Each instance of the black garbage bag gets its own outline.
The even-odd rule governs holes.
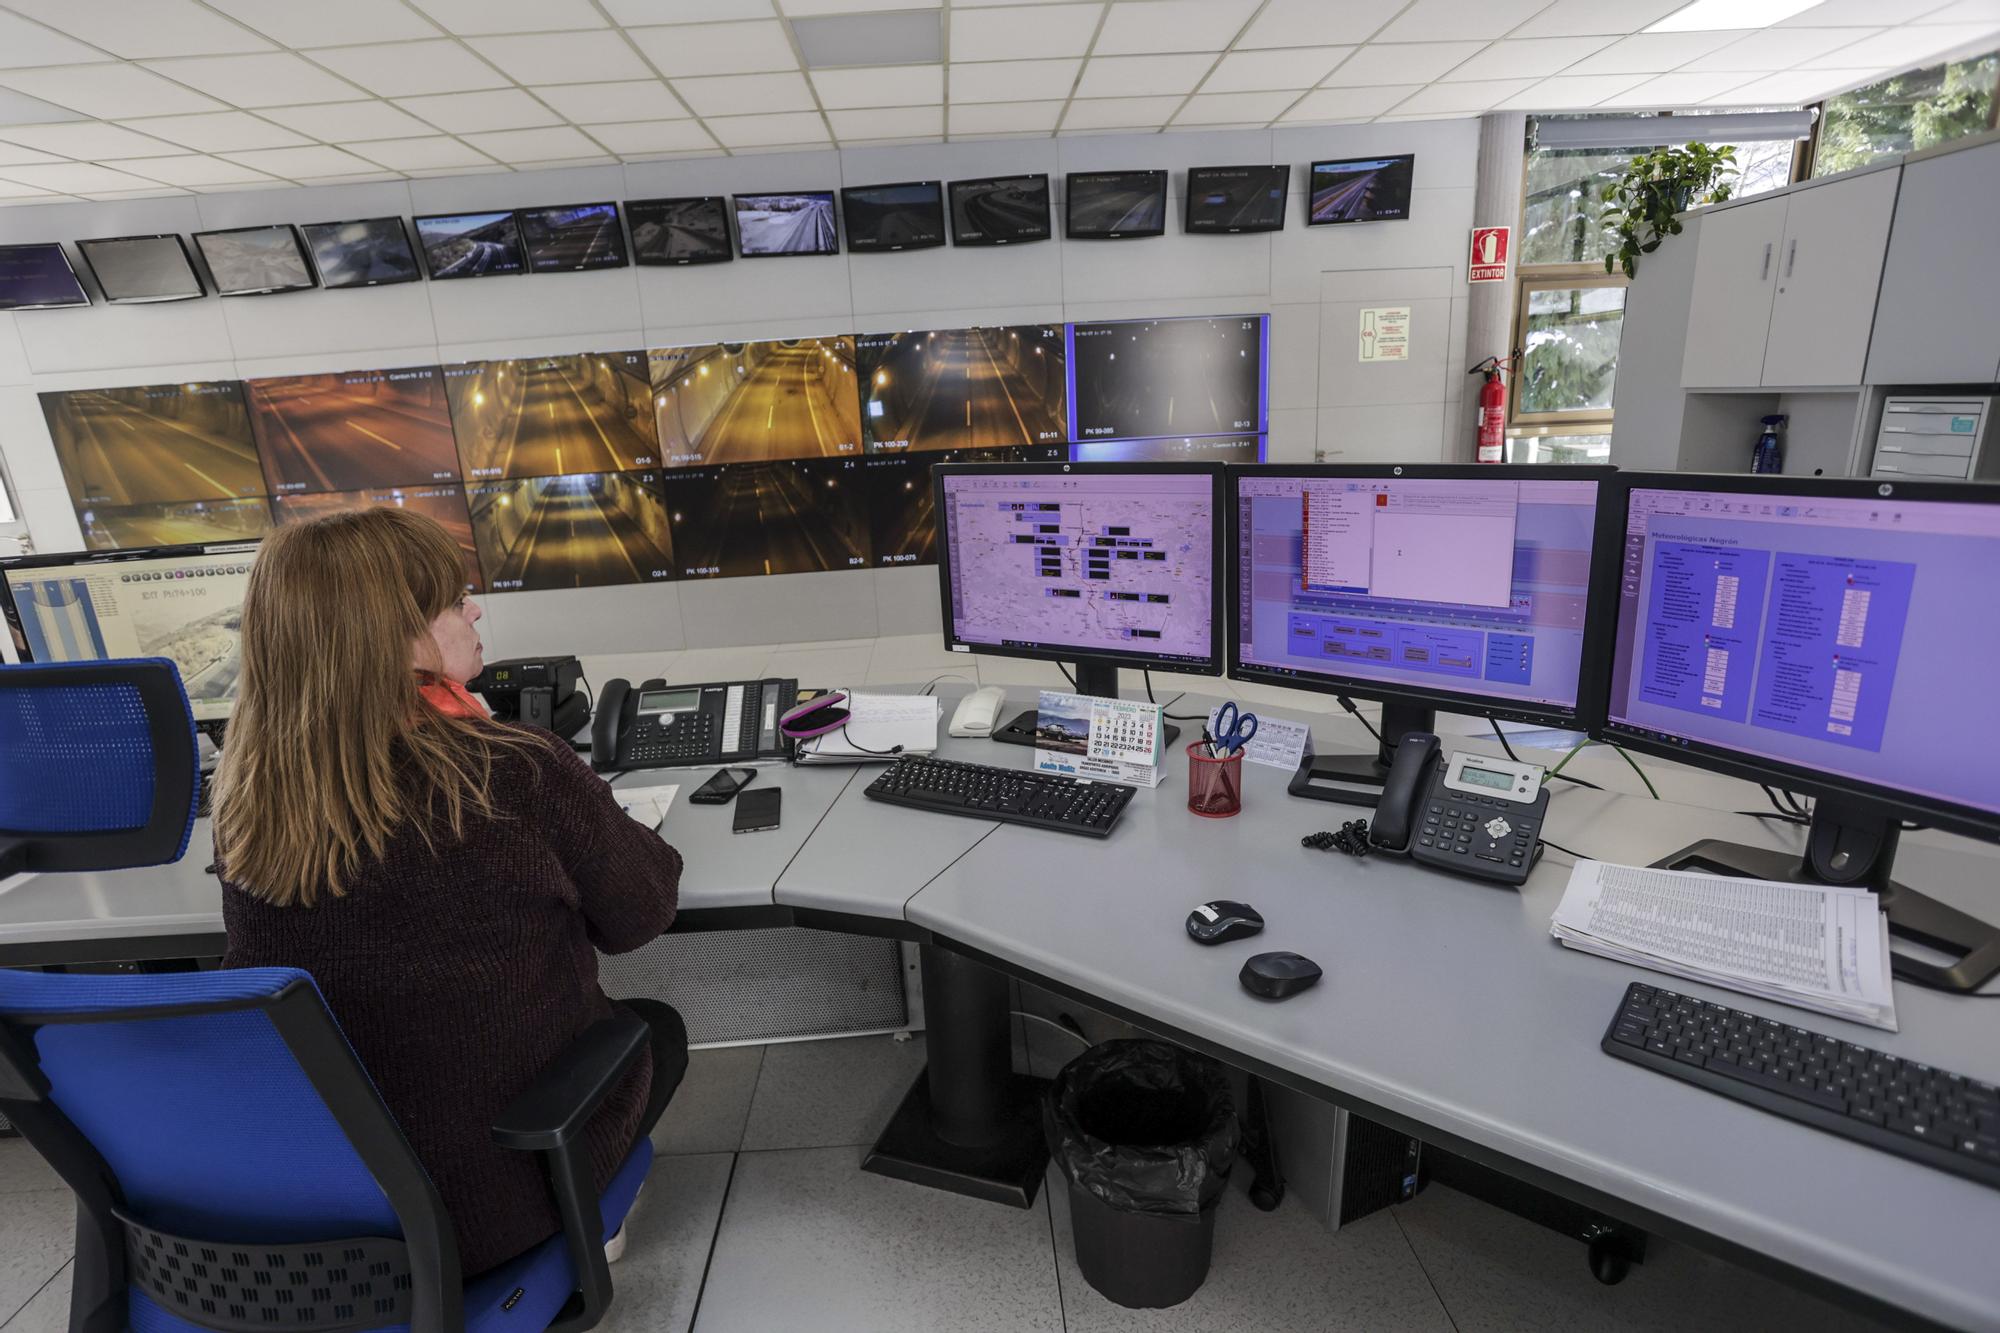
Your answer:
[[[1068,1180],[1120,1212],[1192,1216],[1212,1206],[1223,1190],[1239,1146],[1239,1126],[1226,1073],[1215,1061],[1159,1040],[1129,1039],[1101,1043],[1071,1061],[1055,1078],[1044,1099],[1044,1126],[1051,1153]]]

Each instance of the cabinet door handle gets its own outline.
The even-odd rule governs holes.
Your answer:
[[[1760,282],[1766,280],[1769,276],[1773,247],[1773,243],[1767,242],[1764,248],[1762,264],[1760,271]]]
[[[1797,241],[1795,237],[1789,242],[1784,276],[1787,280],[1791,277],[1796,255]]]

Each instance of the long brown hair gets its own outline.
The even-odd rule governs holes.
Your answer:
[[[241,671],[219,771],[215,819],[218,860],[228,880],[272,904],[311,906],[322,889],[340,897],[346,879],[413,819],[428,843],[438,812],[456,840],[469,812],[491,818],[491,764],[495,746],[520,744],[515,736],[484,721],[444,714],[423,699],[412,663],[413,648],[427,636],[431,622],[465,596],[459,547],[437,522],[401,509],[386,508],[335,514],[279,530],[265,541],[249,576],[241,619]]]

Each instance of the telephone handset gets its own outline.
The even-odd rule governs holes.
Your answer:
[[[1542,852],[1537,833],[1546,816],[1549,795],[1542,768],[1464,751],[1441,755],[1439,737],[1429,733],[1408,733],[1398,746],[1369,834],[1370,841],[1384,851],[1403,852],[1424,865],[1517,886],[1524,883]]]
[[[671,686],[661,679],[647,680],[635,688],[627,679],[608,680],[598,698],[592,722],[591,764],[600,773],[643,768],[727,764],[787,756],[788,743],[778,730],[778,717],[793,706],[798,690],[796,679],[777,679]]]

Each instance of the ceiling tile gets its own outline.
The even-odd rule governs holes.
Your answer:
[[[0,167],[16,165],[28,165],[46,163],[56,163],[65,160],[57,155],[0,141]]]
[[[496,158],[511,163],[602,156],[603,149],[579,131],[570,126],[527,129],[466,135],[467,142]]]
[[[303,186],[361,184],[359,183],[398,181],[405,179],[403,173],[380,171],[348,175],[315,177],[298,177],[296,183]],[[197,192],[213,192],[197,188]]]
[[[270,50],[272,43],[190,0],[46,0],[12,0],[11,9],[125,59]]]
[[[681,118],[689,114],[665,83],[654,78],[638,81],[539,86],[530,90],[574,123],[615,122]]]
[[[1418,91],[1395,108],[1397,114],[1412,115],[1424,113],[1463,114],[1483,111],[1532,87],[1536,79],[1512,79],[1433,84]]]
[[[233,111],[186,116],[148,118],[131,122],[128,127],[201,152],[217,152],[300,145],[310,141],[306,137],[244,112]]]
[[[1408,44],[1372,44],[1359,48],[1323,82],[1325,87],[1358,87],[1430,81],[1441,77],[1457,65],[1484,49],[1486,43],[1474,41]]]
[[[104,52],[13,14],[0,12],[0,68],[87,63],[109,59]]]
[[[1237,49],[1276,48],[1357,43],[1367,40],[1381,28],[1391,10],[1378,0],[1271,0],[1236,44]]]
[[[333,147],[321,145],[226,154],[229,160],[290,179],[306,175],[337,175],[358,173],[373,170],[373,165]]]
[[[949,133],[954,136],[976,134],[1053,132],[1065,104],[1059,100],[975,105],[951,105],[948,114]]]
[[[1607,98],[1631,89],[1647,79],[1642,75],[1597,75],[1593,76],[1558,76],[1545,79],[1523,93],[1497,104],[1502,109],[1540,111],[1574,110],[1594,107]]]
[[[31,186],[70,193],[81,193],[85,191],[139,189],[151,188],[156,182],[92,163],[72,162],[64,163],[8,167],[0,170],[7,179]]]
[[[1126,97],[1190,93],[1215,61],[1209,54],[1174,55],[1096,57],[1087,62],[1075,94],[1079,97]]]
[[[1544,77],[1561,72],[1569,66],[1609,44],[1610,39],[1599,36],[1570,37],[1497,41],[1452,70],[1447,77],[1454,81],[1497,78]]]
[[[55,192],[16,182],[0,179],[0,200],[25,202],[53,197]]]
[[[1258,0],[1148,0],[1144,3],[1127,2],[1112,5],[1099,32],[1093,51],[1098,55],[1181,52],[1216,52],[1227,48],[1256,9]]]
[[[1623,35],[1638,31],[1683,6],[1687,0],[1557,0],[1510,33],[1509,37],[1520,38],[1595,35]]]
[[[937,9],[941,7],[941,0],[779,0],[780,8],[788,17],[808,17],[862,12],[906,10]]]
[[[1190,98],[1173,118],[1176,125],[1216,125],[1250,123],[1260,124],[1267,123],[1288,109],[1300,94],[1295,90],[1268,90],[1196,95]]]
[[[698,116],[733,115],[774,112],[812,111],[816,105],[803,75],[793,72],[716,78],[682,78],[674,81],[673,88]]]
[[[781,22],[763,21],[707,24],[664,28],[631,28],[630,35],[664,75],[671,77],[795,70],[799,66]]]
[[[493,164],[483,167],[462,167],[419,169],[404,173],[413,179],[454,177],[454,176],[502,174],[513,169],[505,164]]]
[[[627,156],[716,149],[715,142],[699,122],[689,119],[608,124],[593,124],[586,127],[590,136],[612,152]]]
[[[1950,4],[1944,8],[1924,15],[1920,21],[1924,24],[1970,22],[2000,25],[2000,0],[1960,0],[1960,3]]]
[[[905,64],[940,63],[944,58],[944,30],[941,14],[934,10],[906,10],[885,12],[819,16],[792,20],[790,27],[800,64],[808,68],[827,68]]]
[[[1287,122],[1306,121],[1345,120],[1377,116],[1402,101],[1422,85],[1413,84],[1351,88],[1326,88],[1307,93],[1281,118]]]
[[[277,186],[283,183],[267,174],[213,156],[194,155],[149,159],[118,159],[106,161],[101,164],[162,183],[178,186],[198,186],[259,183]]]
[[[1234,51],[1224,56],[1202,85],[1204,93],[1310,88],[1316,85],[1356,49],[1345,45],[1282,50]]]
[[[341,0],[337,3],[302,3],[298,0],[204,0],[210,8],[221,11],[285,45],[296,48],[349,43],[359,36],[378,41],[397,41],[437,36],[437,28],[399,0]]]
[[[826,114],[836,140],[847,141],[911,137],[937,138],[943,135],[944,111],[942,105],[830,111]]]
[[[360,90],[292,53],[275,53],[148,61],[146,68],[234,105],[249,108],[310,102],[348,100],[359,95]]]
[[[1185,100],[1179,96],[1144,96],[1095,99],[1076,99],[1071,102],[1060,124],[1063,132],[1117,128],[1156,129],[1164,125]]]
[[[78,122],[66,124],[8,127],[0,130],[8,141],[70,159],[93,160],[111,157],[139,157],[178,155],[186,150],[181,146],[138,130],[95,122]]]
[[[0,84],[55,104],[103,119],[222,110],[228,109],[219,102],[179,86],[133,64],[103,64],[0,71]]]
[[[1801,105],[1816,100],[1847,82],[1838,71],[1820,71],[1806,70],[1773,74],[1743,85],[1708,101],[1726,101],[1728,105],[1761,106]]]
[[[952,104],[1042,100],[1068,97],[1083,63],[1076,59],[984,63],[953,63],[950,67],[949,93]]]
[[[492,159],[456,139],[444,136],[373,141],[347,142],[341,146],[358,157],[392,170],[404,171],[443,167],[489,165]]]
[[[816,144],[828,142],[828,135],[824,122],[817,113],[799,112],[722,117],[708,122],[709,131],[727,148],[754,147],[790,144]]]
[[[410,0],[415,5],[448,30],[463,35],[538,32],[604,27],[604,21],[589,0]]]
[[[1823,0],[1823,2],[1790,17],[1773,26],[1851,26],[1878,27],[1922,18],[1925,22],[1940,21],[1932,17],[1940,7],[1941,0]]]
[[[815,71],[810,76],[821,106],[828,110],[873,107],[890,107],[940,104],[944,100],[943,65],[920,65],[916,66],[862,67]],[[846,137],[836,126],[836,135]]]
[[[364,100],[291,107],[265,108],[260,114],[314,139],[333,141],[427,135],[435,132],[432,126],[387,103],[375,100]],[[250,147],[266,145],[240,145]]]
[[[1606,107],[1651,107],[1670,108],[1695,104],[1728,91],[1748,81],[1748,77],[1739,73],[1685,73],[1675,72],[1647,79],[1626,92],[1607,97],[1599,106]]]
[[[1751,33],[1726,46],[1690,61],[1680,68],[1689,72],[1764,72],[1788,69],[1800,63],[1850,45],[1859,39],[1871,35],[1872,30],[1855,28],[1781,29],[1774,28]],[[1842,65],[1871,63],[1862,59]]]
[[[649,78],[651,71],[619,33],[607,30],[583,32],[545,33],[528,36],[501,36],[469,39],[468,45],[520,83],[576,83]]]
[[[962,59],[975,55],[980,60],[1035,59],[1083,55],[1089,48],[1103,5],[1092,3],[992,10],[953,10],[950,15],[950,49]]]
[[[1802,63],[1804,69],[1865,68],[1881,66],[1908,67],[1921,66],[1959,47],[1982,41],[1991,41],[1999,35],[1987,24],[1910,26],[1888,30]]]
[[[528,94],[518,89],[492,91],[397,99],[401,108],[450,133],[486,132],[529,128],[560,124],[560,118]]]
[[[603,7],[615,22],[627,26],[738,20],[775,17],[776,10],[772,0],[602,0]]]
[[[175,187],[155,186],[149,189],[133,191],[88,192],[81,195],[82,198],[97,201],[113,202],[126,200],[186,196],[192,191]],[[246,188],[238,186],[225,188]]]
[[[1445,35],[1462,38],[1495,39],[1501,37],[1545,7],[1549,0],[1415,0],[1377,35],[1381,41],[1422,41]]]
[[[1737,40],[1741,34],[1733,32],[1665,32],[1661,33],[1639,33],[1625,38],[1580,61],[1564,72],[1573,74],[1663,73]]]
[[[311,58],[379,96],[395,97],[465,91],[505,86],[507,79],[464,47],[453,41],[443,39],[384,45],[370,45],[314,50]]]

